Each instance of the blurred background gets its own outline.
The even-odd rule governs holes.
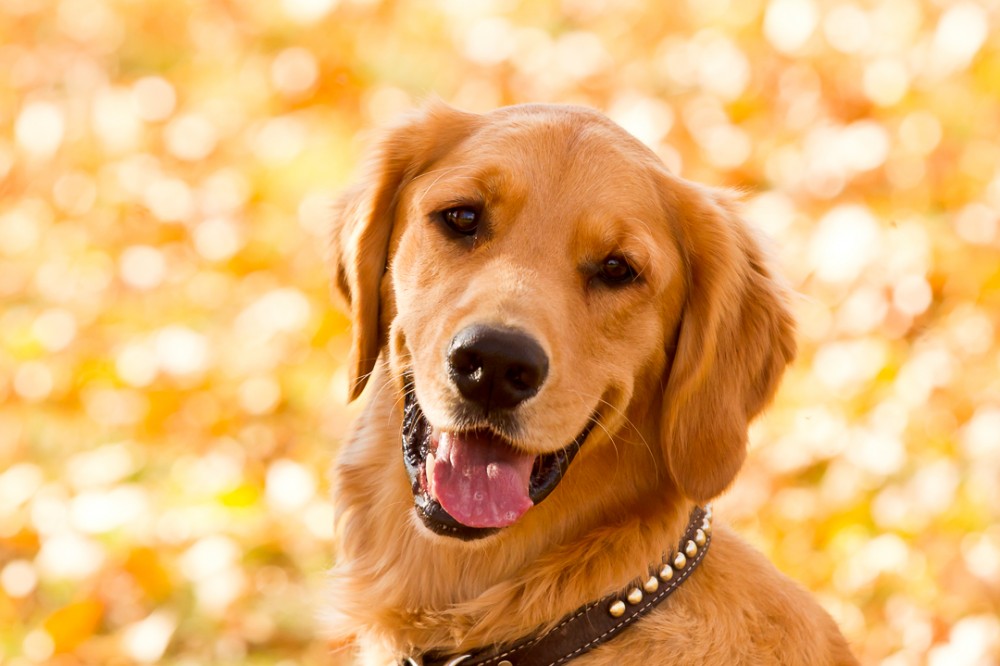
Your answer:
[[[334,546],[327,470],[355,407],[345,407],[347,320],[331,308],[323,251],[328,201],[349,178],[374,129],[433,94],[473,112],[528,100],[583,103],[606,111],[687,178],[745,190],[747,216],[774,239],[777,259],[795,291],[802,351],[773,408],[753,428],[751,460],[717,512],[823,601],[866,664],[988,665],[1000,663],[1000,121],[1000,3],[996,0],[688,0],[280,0],[0,0],[0,664],[276,664],[281,666],[350,663],[321,640],[315,616]]]

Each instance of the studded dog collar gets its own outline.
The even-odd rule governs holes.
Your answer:
[[[674,592],[692,573],[707,553],[711,540],[712,510],[710,506],[693,508],[686,530],[676,549],[664,555],[661,562],[652,566],[624,590],[587,604],[566,616],[552,629],[538,636],[530,636],[513,643],[491,646],[469,653],[447,656],[434,653],[405,657],[399,661],[399,666],[558,666],[593,649],[614,637],[640,619]]]

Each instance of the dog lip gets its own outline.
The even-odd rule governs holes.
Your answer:
[[[501,528],[484,528],[470,527],[460,523],[444,510],[438,502],[425,494],[415,494],[415,508],[423,523],[433,532],[440,535],[458,538],[464,541],[471,541],[487,537],[498,532]]]
[[[404,393],[404,403],[401,439],[404,464],[410,481],[416,512],[431,532],[468,541],[486,537],[497,532],[502,528],[491,527],[485,528],[469,527],[457,521],[428,492],[426,480],[426,462],[432,442],[432,428],[425,418],[416,398],[411,379],[407,378]],[[558,485],[573,459],[596,424],[598,418],[596,412],[581,432],[569,445],[557,451],[537,456],[530,476],[528,492],[529,497],[535,505],[545,499]]]

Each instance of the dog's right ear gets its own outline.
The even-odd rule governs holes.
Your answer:
[[[663,438],[673,479],[688,498],[706,503],[730,485],[746,456],[747,426],[773,397],[785,367],[795,356],[794,326],[784,287],[774,278],[761,246],[751,228],[739,217],[730,196],[674,181],[671,188],[678,232],[685,248],[688,291],[664,397]]]
[[[352,318],[353,334],[348,370],[349,376],[349,399],[354,400],[362,393],[388,333],[381,324],[392,318],[383,316],[380,293],[390,260],[389,245],[396,219],[399,193],[408,182],[427,169],[469,133],[477,116],[456,110],[436,100],[386,132],[370,160],[362,180],[347,191],[335,202],[329,255],[334,271],[334,289],[344,302]]]

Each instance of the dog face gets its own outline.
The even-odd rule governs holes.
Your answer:
[[[750,234],[723,197],[670,176],[654,154],[600,114],[576,107],[514,106],[480,117],[436,104],[389,134],[367,180],[340,201],[333,240],[339,288],[355,318],[352,397],[358,394],[381,352],[406,405],[400,444],[419,517],[435,533],[473,540],[513,524],[560,484],[581,447],[615,446],[608,436],[638,420],[655,424],[670,482],[695,500],[709,499],[728,484],[743,460],[747,422],[770,399],[782,370],[793,354],[790,319]]]

